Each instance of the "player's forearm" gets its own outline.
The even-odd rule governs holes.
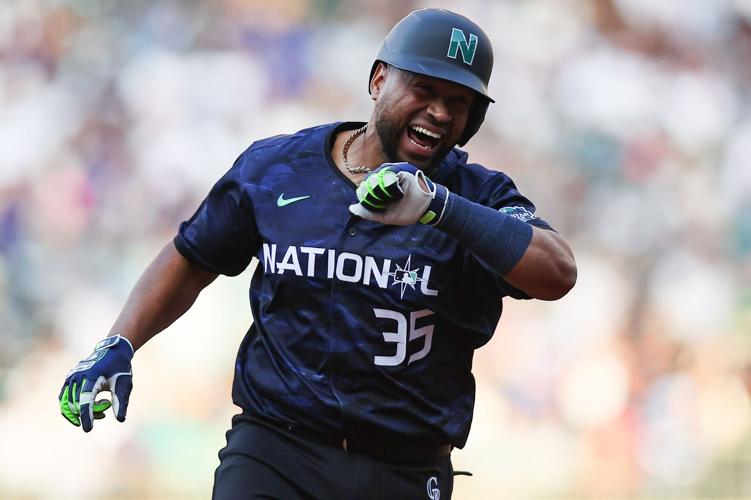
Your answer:
[[[511,216],[473,202],[452,193],[438,227],[457,239],[462,245],[499,274],[511,285],[525,292],[532,297],[545,300],[555,300],[566,294],[574,285],[576,278],[576,267],[572,252],[561,236],[553,232],[537,228]]]
[[[516,264],[504,277],[507,282],[516,288],[522,290],[532,297],[544,300],[557,300],[567,294],[573,287],[577,278],[577,269],[572,250],[562,237],[555,232],[539,228],[533,226],[533,235],[529,245],[523,256]]]
[[[130,342],[136,350],[152,337],[166,328],[189,309],[201,291],[218,276],[205,271],[186,260],[175,248],[171,240],[150,264],[141,276],[130,294],[120,314],[112,327],[111,333],[125,336]]]

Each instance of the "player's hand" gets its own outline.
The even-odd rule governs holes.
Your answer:
[[[420,170],[408,163],[385,163],[369,175],[357,189],[358,198],[359,202],[349,206],[349,211],[353,214],[368,220],[384,224],[399,225],[410,225],[419,222],[426,224],[435,225],[439,222],[448,199],[448,191],[444,186],[434,183]],[[397,186],[401,194],[387,198],[382,195],[389,189],[397,191],[385,182],[386,189],[373,186],[380,186],[379,175],[388,176],[396,174]],[[378,197],[369,197],[372,190]],[[386,170],[387,174],[380,174]]]
[[[357,188],[356,193],[359,204],[374,212],[379,212],[383,211],[392,203],[402,198],[404,193],[398,181],[398,168],[399,164],[391,164],[387,163],[382,165],[377,169],[369,174]]]
[[[112,406],[117,420],[121,422],[125,420],[129,397],[132,387],[132,377],[131,362],[134,352],[133,347],[127,339],[118,334],[104,339],[97,344],[92,354],[80,361],[68,374],[58,397],[62,415],[75,426],[81,426],[86,433],[93,429],[93,420],[104,418],[104,411]],[[112,400],[95,400],[100,391],[111,391]]]

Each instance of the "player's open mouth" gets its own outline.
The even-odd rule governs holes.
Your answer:
[[[423,127],[414,125],[410,125],[407,130],[406,134],[410,144],[415,153],[422,155],[427,155],[432,154],[442,139],[442,134],[431,131]]]

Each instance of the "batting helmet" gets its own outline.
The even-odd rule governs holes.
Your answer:
[[[484,119],[489,103],[495,101],[488,95],[487,86],[492,72],[493,58],[492,48],[488,37],[480,27],[466,17],[444,9],[422,9],[411,12],[394,26],[383,42],[371,70],[369,83],[372,78],[378,63],[382,62],[400,69],[453,82],[474,90],[478,95],[472,106],[467,124],[458,144],[462,146],[476,133]]]

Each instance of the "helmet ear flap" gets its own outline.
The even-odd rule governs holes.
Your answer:
[[[490,101],[483,96],[478,95],[470,110],[468,119],[463,133],[458,143],[459,146],[464,146],[474,134],[478,131],[484,120]]]

